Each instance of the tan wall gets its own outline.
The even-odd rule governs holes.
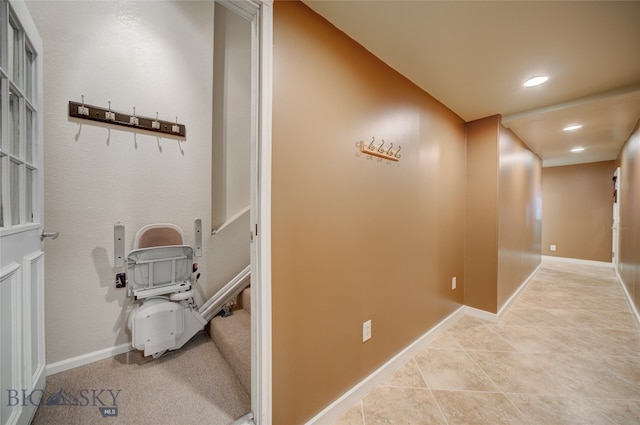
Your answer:
[[[465,268],[465,283],[464,304],[491,312],[497,312],[498,250],[498,181],[499,159],[498,142],[501,117],[497,115],[467,123],[467,162]]]
[[[620,203],[620,243],[619,272],[624,284],[628,291],[637,310],[640,310],[640,121],[632,135],[626,143],[621,153],[620,164],[621,168]]]
[[[273,423],[285,425],[305,422],[461,305],[464,285],[465,122],[299,2],[276,2],[274,8],[274,88],[272,213],[273,375]],[[372,159],[360,155],[355,142],[372,139],[402,146],[400,162]],[[373,339],[362,344],[362,323],[371,318]],[[451,277],[457,276],[458,290],[451,290]]]
[[[599,162],[575,165],[544,168],[542,172],[543,190],[543,212],[542,255],[554,256],[599,261],[611,262],[612,250],[612,197],[613,185],[612,178],[615,168],[615,161]],[[556,252],[550,250],[550,244],[556,245]]]
[[[500,126],[499,151],[499,183],[498,250],[498,273],[497,306],[499,311],[536,268],[540,264],[541,226],[541,161],[512,131]]]
[[[469,306],[496,313],[515,292],[540,263],[541,219],[539,209],[541,194],[541,160],[512,132],[501,125],[501,117],[497,115],[467,123],[467,180],[466,197],[467,201],[465,253],[465,286],[464,303]]]

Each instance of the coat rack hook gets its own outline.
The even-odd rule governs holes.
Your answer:
[[[105,117],[106,119],[111,121],[115,121],[115,113],[112,112],[111,107],[111,101],[108,101],[109,107],[107,112],[105,112]]]
[[[385,149],[383,148],[384,144],[384,140],[382,140],[382,142],[378,149],[378,152],[383,153],[385,152]]]
[[[180,131],[180,129],[178,123],[178,118],[176,115],[176,124],[172,125],[172,132],[175,133],[179,133]]]
[[[368,149],[373,151],[374,149],[375,151],[374,140],[375,142],[375,137],[372,137],[372,140],[368,147]]]
[[[89,108],[86,107],[84,103],[84,95],[81,95],[82,101],[81,100],[81,105],[77,107],[77,111],[79,115],[89,116]]]
[[[139,119],[140,118],[136,117],[136,109],[134,105],[133,110],[133,116],[131,116],[129,122],[131,125],[138,126],[139,124]]]
[[[394,156],[399,159],[402,156],[399,153],[401,149],[401,146],[398,146],[398,150],[396,152]]]
[[[392,154],[393,156],[392,146],[393,148],[393,143],[391,143],[391,144],[387,151],[386,150],[386,154],[391,156]]]

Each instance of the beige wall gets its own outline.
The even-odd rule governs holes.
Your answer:
[[[466,202],[465,269],[465,283],[464,304],[491,312],[497,312],[498,250],[498,185],[499,157],[498,144],[500,124],[500,116],[496,115],[467,123],[467,153]]]
[[[541,210],[541,161],[512,131],[500,126],[499,137],[499,178],[498,251],[498,273],[497,306],[498,312],[522,284],[534,271],[541,262],[540,252],[542,219]]]
[[[113,267],[113,224],[119,221],[126,225],[126,249],[131,249],[136,231],[145,224],[169,221],[182,227],[188,244],[194,243],[193,218],[202,217],[204,229],[211,229],[211,166],[214,6],[212,2],[164,2],[130,1],[125,2],[29,1],[27,5],[44,42],[45,225],[48,229],[62,232],[58,239],[45,243],[47,364],[61,363],[67,367],[74,360],[102,350],[127,349],[131,337],[125,322],[133,303],[124,289],[115,289],[115,273],[123,270]],[[203,258],[198,260],[202,275],[196,288],[199,302],[205,300],[249,264],[248,214],[215,236],[203,236]],[[188,128],[185,142],[125,129],[69,120],[67,104],[69,100],[79,101],[82,94],[88,104],[107,107],[110,100],[114,110],[126,112],[135,106],[137,114],[169,120],[179,119]],[[109,39],[98,48],[91,40],[103,40],[106,34]]]
[[[465,257],[465,286],[464,303],[469,306],[496,313],[515,292],[540,263],[540,245],[541,229],[539,208],[541,195],[541,161],[515,134],[501,125],[501,117],[496,115],[467,123],[467,198]]]
[[[612,201],[613,183],[612,178],[616,165],[614,161],[599,162],[566,166],[544,168],[542,173],[543,191],[543,212],[542,255],[554,256],[599,261],[611,262],[612,250]],[[552,244],[556,245],[556,252],[549,250]]]
[[[274,81],[272,241],[273,342],[273,424],[302,424],[460,306],[464,287],[463,250],[464,242],[465,122],[299,2],[275,2],[274,21]],[[400,162],[372,159],[360,155],[355,142],[372,139],[402,146]],[[362,322],[371,319],[373,339],[362,344]],[[457,276],[458,290],[451,290],[451,277]]]
[[[619,273],[637,311],[640,311],[640,121],[636,126],[635,130],[622,149],[620,159],[621,172],[620,203],[620,254]]]

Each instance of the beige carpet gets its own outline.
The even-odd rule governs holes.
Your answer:
[[[181,349],[168,353],[156,360],[144,358],[140,352],[134,351],[47,377],[45,394],[32,423],[36,425],[113,424],[159,425],[166,424],[198,424],[227,425],[250,411],[250,399],[225,361],[207,334],[203,331],[198,334]]]

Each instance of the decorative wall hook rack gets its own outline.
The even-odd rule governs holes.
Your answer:
[[[69,101],[69,116],[74,118],[85,119],[110,124],[125,126],[131,128],[146,130],[184,138],[186,135],[186,126],[177,122],[171,122],[158,119],[158,115],[156,112],[156,119],[137,115],[134,106],[133,114],[129,114],[113,111],[111,109],[111,102],[109,102],[109,107],[105,108],[89,105],[84,103],[84,96],[82,96],[82,103]]]
[[[370,155],[397,162],[401,157],[400,153],[401,149],[399,145],[395,151],[393,143],[390,143],[389,146],[385,146],[384,139],[380,144],[376,146],[375,143],[375,137],[372,137],[371,142],[359,141],[359,147],[361,152],[365,154]]]

